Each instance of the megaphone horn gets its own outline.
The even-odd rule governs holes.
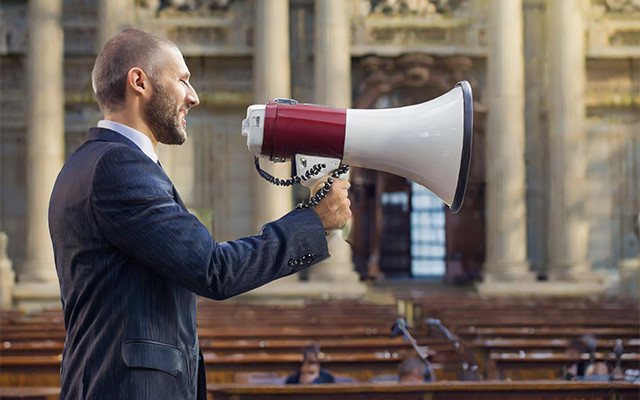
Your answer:
[[[407,178],[427,188],[449,206],[453,213],[458,212],[464,200],[470,164],[472,141],[473,104],[471,87],[467,81],[460,81],[453,89],[437,98],[420,104],[388,109],[346,109],[307,104],[298,104],[294,100],[278,101],[247,107],[247,117],[242,124],[242,134],[247,137],[247,144],[252,154],[268,156],[273,160],[291,159],[300,154],[339,160],[346,164],[383,171]]]

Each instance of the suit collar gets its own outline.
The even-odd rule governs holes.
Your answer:
[[[142,149],[132,141],[121,134],[117,132],[110,129],[103,128],[97,127],[91,127],[89,131],[87,138],[87,142],[92,141],[118,142],[125,144],[133,149],[140,151],[144,153]]]

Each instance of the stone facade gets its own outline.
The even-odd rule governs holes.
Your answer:
[[[83,141],[87,128],[101,119],[91,91],[90,73],[100,38],[111,30],[130,25],[158,33],[176,42],[185,55],[202,103],[190,113],[190,140],[183,148],[162,147],[161,156],[183,197],[220,241],[253,233],[255,226],[251,185],[255,172],[239,128],[247,106],[257,100],[255,96],[255,68],[290,69],[290,96],[304,102],[316,102],[314,64],[327,58],[314,47],[317,9],[313,0],[289,0],[290,63],[283,65],[254,65],[256,17],[256,2],[243,0],[118,0],[130,11],[124,20],[99,23],[109,11],[106,0],[62,0],[61,24],[64,32],[64,123],[66,156]],[[584,45],[584,116],[579,163],[584,173],[582,218],[587,233],[581,238],[590,270],[616,271],[623,260],[638,258],[640,195],[640,8],[636,0],[577,0],[583,32],[572,32]],[[471,80],[474,91],[477,121],[483,131],[489,127],[485,114],[491,115],[490,89],[496,74],[489,74],[488,62],[491,52],[490,0],[350,0],[344,2],[349,18],[352,101],[355,107],[363,84],[373,97],[389,93],[384,81],[371,86],[367,56],[396,65],[402,57],[414,54],[433,59],[425,80],[428,90],[442,86],[442,76]],[[552,185],[561,167],[551,167],[552,78],[559,71],[549,59],[552,52],[548,30],[552,11],[548,0],[522,0],[523,87],[524,165],[525,238],[519,233],[532,272],[547,277],[554,252],[547,241],[551,231]],[[29,233],[28,146],[28,2],[11,0],[0,3],[0,157],[0,229],[9,236],[8,255],[18,278],[26,265]],[[499,240],[508,245],[509,237],[474,235],[469,241]],[[452,72],[464,60],[465,68]],[[490,180],[485,175],[478,187]],[[490,171],[481,165],[474,168]],[[497,135],[511,134],[502,130]]]

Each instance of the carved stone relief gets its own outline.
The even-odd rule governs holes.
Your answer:
[[[606,5],[607,9],[613,12],[636,12],[640,11],[640,0],[604,0]]]
[[[485,52],[484,36],[485,22],[483,0],[386,0],[382,1],[368,0],[353,0],[352,37],[352,54],[357,55],[372,53],[391,55],[420,51],[428,48],[430,54],[440,55],[463,54],[481,54]]]
[[[587,17],[587,42],[588,46],[587,52],[590,57],[618,57],[625,56],[640,57],[640,0],[592,0]]]
[[[207,16],[223,14],[227,12],[230,4],[235,0],[136,0],[136,6],[142,8],[148,9],[156,13],[159,17],[180,16]]]
[[[389,15],[415,15],[420,16],[437,15],[454,12],[466,6],[468,2],[464,0],[366,0],[370,5],[370,9],[375,13],[381,13]]]
[[[157,34],[168,38],[177,44],[185,55],[247,55],[251,54],[252,38],[253,2],[244,0],[136,0],[136,17],[141,27]]]

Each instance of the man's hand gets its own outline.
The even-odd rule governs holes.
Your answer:
[[[346,180],[333,178],[333,183],[330,190],[327,194],[313,209],[319,216],[323,224],[326,231],[340,228],[345,225],[352,215],[350,208],[350,201],[348,198],[348,190],[351,184]]]

